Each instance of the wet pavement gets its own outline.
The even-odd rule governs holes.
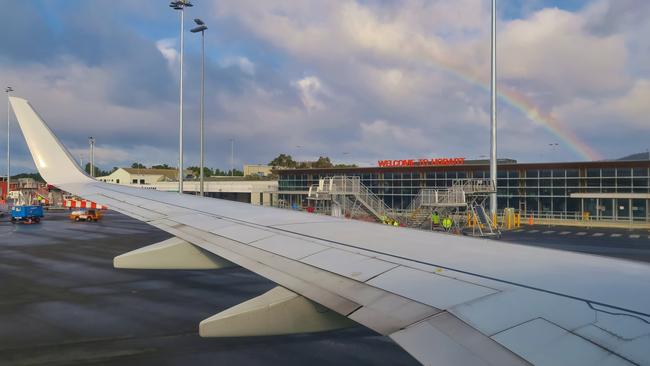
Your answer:
[[[517,229],[503,232],[500,240],[528,245],[600,255],[637,261],[650,262],[650,230],[617,228],[575,227],[536,225],[534,226],[523,226]]]
[[[416,365],[416,361],[390,340],[362,327],[316,334],[287,336],[219,339],[198,337],[197,328],[201,320],[271,289],[274,284],[242,268],[205,271],[120,270],[112,268],[112,260],[116,255],[169,238],[168,234],[120,214],[110,212],[98,223],[71,222],[64,213],[49,213],[40,225],[11,225],[6,216],[0,219],[0,365],[262,365],[271,364],[294,365]],[[551,227],[527,227],[503,233],[501,240],[539,246],[592,253],[650,262],[650,232],[637,230]]]
[[[166,239],[169,235],[145,224],[116,213],[110,213],[99,223],[70,222],[64,213],[47,213],[42,224],[26,225],[11,225],[6,216],[0,220],[0,365],[252,365],[271,364],[294,365],[416,365],[416,361],[390,340],[362,327],[316,334],[287,336],[219,339],[198,337],[198,323],[203,319],[271,289],[274,284],[242,268],[205,271],[120,270],[112,267],[113,256]]]

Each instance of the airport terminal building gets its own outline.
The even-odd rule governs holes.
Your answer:
[[[510,206],[523,214],[560,219],[580,219],[588,215],[590,220],[625,221],[638,223],[649,222],[650,176],[650,160],[541,163],[519,163],[505,158],[498,163],[497,192],[499,210]],[[282,169],[277,171],[279,179],[279,199],[290,201],[295,206],[306,206],[309,187],[319,183],[319,179],[337,176],[358,177],[364,185],[393,209],[406,209],[422,189],[450,187],[456,179],[489,178],[489,166],[487,161],[467,161],[461,159],[444,159],[390,160],[380,161],[377,167],[334,168],[316,169]]]

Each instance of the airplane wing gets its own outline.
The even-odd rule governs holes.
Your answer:
[[[215,268],[238,265],[278,283],[275,289],[204,320],[199,327],[201,336],[248,336],[320,331],[358,323],[389,337],[425,365],[650,365],[650,265],[595,256],[408,229],[168,192],[135,188],[99,182],[85,175],[53,133],[25,99],[11,97],[10,101],[38,170],[46,181],[64,190],[97,202],[170,233],[174,238],[115,257],[115,266],[126,268]]]

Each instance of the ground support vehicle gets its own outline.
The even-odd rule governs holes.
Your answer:
[[[11,222],[14,223],[22,222],[25,223],[39,223],[42,217],[44,217],[43,208],[41,205],[16,205],[11,208]]]

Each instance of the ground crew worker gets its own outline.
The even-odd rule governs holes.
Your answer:
[[[449,230],[451,228],[452,224],[452,219],[448,217],[445,217],[442,221],[442,225],[445,230]]]
[[[382,215],[381,217],[380,215],[380,219],[381,223],[386,224],[387,224],[388,217],[386,215]]]
[[[438,213],[436,212],[434,212],[431,216],[431,218],[433,225],[439,225],[440,223],[440,218]]]
[[[396,220],[394,220],[393,225],[393,226],[398,227],[399,225],[398,221]]]

